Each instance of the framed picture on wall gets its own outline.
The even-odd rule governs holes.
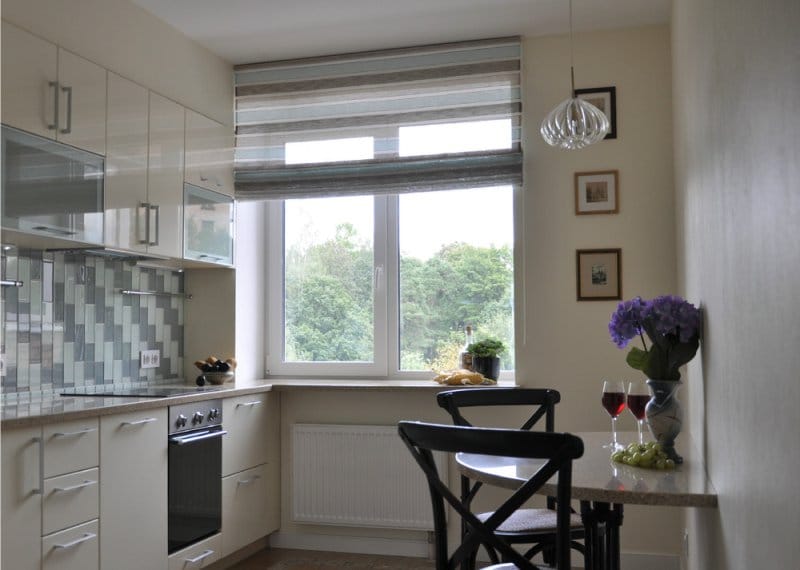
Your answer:
[[[605,113],[610,123],[610,130],[603,140],[613,139],[617,139],[616,118],[616,88],[613,86],[606,87],[579,89],[575,89],[575,96],[587,101]]]
[[[575,215],[602,214],[614,214],[619,212],[619,193],[618,180],[619,176],[617,170],[610,170],[606,171],[586,172],[578,172],[574,174],[575,194]]]
[[[584,301],[621,300],[622,296],[621,265],[621,248],[612,249],[586,249],[576,250],[577,301]]]

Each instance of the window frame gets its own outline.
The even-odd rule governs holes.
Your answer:
[[[382,379],[430,380],[432,371],[409,371],[400,369],[400,356],[399,195],[372,195],[374,206],[374,248],[373,271],[374,317],[373,346],[374,362],[367,363],[351,362],[287,362],[283,361],[285,344],[284,261],[285,242],[284,238],[285,200],[269,200],[265,209],[267,249],[266,277],[267,293],[267,331],[265,372],[267,376],[309,377],[324,378],[350,377]],[[514,268],[513,288],[517,291],[519,281],[517,260],[521,259],[520,240],[516,239],[519,230],[516,213],[520,204],[520,189],[515,184],[512,188],[512,217],[515,226],[513,250]],[[519,301],[514,302],[514,331],[519,330]],[[514,380],[514,370],[502,370],[500,376],[501,381]]]

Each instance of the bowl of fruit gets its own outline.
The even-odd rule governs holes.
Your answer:
[[[235,376],[236,360],[232,357],[225,360],[221,360],[212,355],[208,357],[203,361],[198,360],[194,364],[202,373],[196,380],[197,386],[203,386],[206,382],[216,385],[220,385],[233,380]]]

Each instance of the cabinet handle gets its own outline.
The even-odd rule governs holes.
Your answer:
[[[253,401],[249,402],[243,403],[239,403],[235,406],[238,408],[239,407],[250,407],[262,404],[262,402],[260,401]]]
[[[156,422],[158,418],[154,418],[150,417],[151,418],[147,418],[140,420],[128,422],[128,421],[120,423],[121,426],[135,426]]]
[[[214,554],[214,550],[209,549],[205,551],[201,554],[196,557],[184,559],[188,564],[195,564]]]
[[[34,437],[32,440],[33,443],[37,443],[39,447],[38,452],[38,461],[39,465],[38,474],[38,479],[37,483],[38,487],[32,491],[32,494],[43,494],[44,484],[44,471],[43,467],[44,461],[44,442],[42,437]]]
[[[246,485],[252,483],[257,480],[261,478],[261,476],[259,475],[254,475],[254,476],[248,479],[241,480],[237,480],[237,485]]]
[[[138,209],[137,222],[142,219],[142,213],[144,210],[144,232],[141,231],[141,225],[138,226],[138,244],[149,244],[150,230],[150,203],[139,203]]]
[[[49,81],[48,85],[53,88],[53,108],[54,106],[53,115],[53,123],[47,125],[47,130],[57,130],[59,122],[59,86],[58,82],[54,81]]]
[[[53,434],[53,437],[58,438],[77,437],[96,431],[96,428],[86,428],[73,432],[57,432]]]
[[[66,487],[55,487],[52,492],[69,492],[78,490],[97,484],[97,481],[91,480],[84,480],[83,483]]]
[[[54,544],[52,548],[68,549],[76,546],[91,539],[96,538],[97,535],[93,533],[85,533],[82,537],[72,541],[65,544]]]
[[[73,89],[70,85],[65,87],[61,87],[62,92],[66,93],[67,97],[67,111],[66,128],[59,131],[63,134],[70,134],[72,127],[72,99]]]
[[[160,222],[159,224],[160,214],[160,205],[149,205],[148,232],[148,240],[150,236],[150,228],[154,227],[155,239],[151,241],[147,244],[155,246],[159,245],[159,230]],[[151,225],[150,221],[151,221],[153,212],[155,212],[155,218]]]

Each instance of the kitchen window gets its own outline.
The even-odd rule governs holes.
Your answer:
[[[268,200],[268,373],[274,375],[430,377],[432,369],[452,368],[465,341],[464,326],[472,325],[476,338],[497,337],[509,346],[502,367],[513,369],[513,281],[514,211],[522,202],[520,38],[500,38],[363,53],[236,66],[236,178],[237,200]]]
[[[470,324],[478,337],[499,337],[509,348],[503,359],[503,370],[513,370],[513,187],[498,187],[396,195],[294,199],[270,203],[270,231],[270,261],[268,266],[270,327],[268,369],[270,374],[306,374],[316,376],[361,375],[381,377],[430,377],[430,370],[452,368],[464,343],[464,326]]]

